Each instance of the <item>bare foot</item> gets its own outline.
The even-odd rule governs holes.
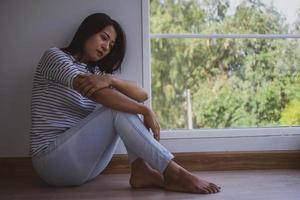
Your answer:
[[[159,187],[164,187],[164,183],[163,176],[157,171],[152,168],[145,162],[141,159],[140,158],[138,159],[132,163],[131,167],[131,171],[130,184],[132,188],[140,188]]]
[[[220,192],[221,188],[212,183],[206,181],[199,178],[186,170],[174,162],[172,160],[164,172],[165,188],[165,189],[173,191],[182,192],[193,193],[206,194],[210,194]]]

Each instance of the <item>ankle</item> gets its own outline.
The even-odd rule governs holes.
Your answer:
[[[134,169],[138,169],[142,167],[140,166],[144,166],[144,161],[141,159],[139,158],[135,160],[135,161],[131,163],[131,168]]]
[[[183,168],[178,165],[178,164],[173,161],[170,161],[170,162],[167,167],[163,173],[163,178],[164,176],[165,180],[169,180],[169,179],[173,180],[178,178],[182,172]]]

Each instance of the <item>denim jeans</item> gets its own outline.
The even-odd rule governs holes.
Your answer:
[[[115,110],[106,107],[102,107],[89,115],[78,124],[71,128],[61,135],[46,149],[32,159],[33,166],[40,177],[50,185],[57,186],[65,186],[80,185],[93,179],[103,171],[108,164],[112,157],[119,141],[119,137],[123,141],[128,152],[130,164],[139,157],[146,161],[152,167],[162,173],[165,169],[170,161],[174,156],[164,147],[154,139],[150,132],[147,130],[142,121],[136,114],[132,114]]]

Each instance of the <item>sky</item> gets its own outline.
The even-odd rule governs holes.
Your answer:
[[[273,4],[279,11],[281,13],[287,18],[287,23],[290,24],[291,24],[296,20],[297,16],[296,12],[299,8],[300,10],[300,0],[262,0],[262,2],[267,4],[270,5],[273,3]],[[243,0],[230,0],[232,8],[235,9],[235,7]]]

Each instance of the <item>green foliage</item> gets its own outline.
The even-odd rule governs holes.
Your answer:
[[[283,111],[282,114],[280,121],[281,124],[286,125],[299,125],[300,123],[300,100],[297,100],[295,99],[289,103]]]
[[[194,128],[250,127],[285,125],[289,123],[283,120],[285,113],[289,113],[291,109],[300,110],[299,104],[294,103],[300,96],[300,44],[299,40],[267,39],[151,39],[152,64],[152,89],[153,107],[158,116],[162,129],[187,128],[186,106],[186,98],[185,93],[187,89],[191,89]],[[227,14],[230,5],[228,0],[204,0],[200,1],[192,0],[151,0],[151,33],[257,33],[261,34],[276,33],[288,33],[289,30],[282,16],[278,13],[274,7],[269,7],[258,0],[246,0],[240,4],[233,15]],[[295,120],[299,124],[297,115],[289,115],[288,122]],[[295,22],[294,31],[298,30]]]

